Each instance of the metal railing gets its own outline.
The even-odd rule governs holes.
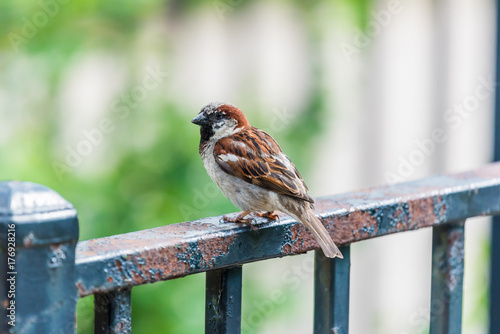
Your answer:
[[[500,81],[500,1],[496,0],[496,59],[495,74],[496,82],[495,97],[494,142],[494,161],[500,161],[500,90],[497,85]],[[490,282],[500,282],[500,216],[495,216],[493,220],[491,235]],[[489,317],[489,330],[491,334],[496,333],[500,333],[500,284],[494,284],[490,283],[490,295],[489,306],[490,310]]]
[[[31,183],[12,181],[0,183],[0,219],[1,273],[0,294],[2,302],[2,332],[27,333],[74,333],[77,298],[95,294],[95,333],[131,333],[131,290],[134,286],[206,272],[206,308],[205,333],[240,333],[241,324],[242,264],[261,260],[303,253],[318,248],[314,238],[302,225],[287,217],[275,222],[257,218],[258,232],[245,225],[219,223],[220,216],[125,234],[79,242],[77,213],[71,205],[55,192],[43,186]],[[375,237],[428,227],[433,229],[431,308],[430,333],[457,333],[461,330],[464,253],[464,222],[469,217],[500,214],[500,163],[493,163],[471,172],[433,177],[418,181],[374,188],[316,199],[316,211],[345,256],[343,260],[325,258],[319,249],[315,255],[315,298],[314,333],[348,333],[349,312],[350,244]],[[15,328],[8,323],[14,304]],[[15,298],[10,295],[14,290]]]

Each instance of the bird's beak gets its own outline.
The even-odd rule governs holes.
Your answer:
[[[191,120],[191,123],[196,124],[201,126],[202,125],[207,125],[208,123],[208,119],[204,113],[199,113],[196,117]]]

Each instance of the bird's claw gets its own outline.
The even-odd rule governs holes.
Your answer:
[[[280,219],[278,215],[273,211],[272,212],[256,213],[256,216],[267,218],[271,220],[278,220]]]
[[[224,216],[218,221],[221,223],[235,223],[244,224],[248,226],[254,231],[258,231],[258,227],[252,224],[256,220],[253,218],[245,218],[238,216],[233,218],[233,217],[228,216]]]

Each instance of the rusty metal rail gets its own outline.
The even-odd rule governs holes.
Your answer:
[[[77,281],[80,296],[169,279],[219,268],[234,266],[264,259],[302,253],[318,248],[315,240],[304,227],[288,217],[282,217],[280,222],[270,222],[266,219],[256,219],[257,233],[248,227],[235,224],[219,223],[220,216],[171,225],[157,228],[80,242],[76,251]],[[500,210],[500,163],[486,166],[476,171],[448,176],[438,176],[419,181],[369,189],[351,193],[315,199],[315,210],[325,224],[335,242],[342,245],[375,237],[456,221],[475,216],[497,214]]]
[[[78,223],[74,208],[51,189],[31,183],[3,182],[0,186],[0,265],[8,270],[1,270],[0,295],[4,305],[10,305],[8,277],[15,271],[16,281],[16,333],[53,333],[56,325],[66,333],[73,333],[76,298],[95,294],[95,333],[131,333],[130,311],[131,289],[135,286],[207,271],[206,306],[206,333],[240,333],[241,310],[242,265],[249,262],[302,253],[318,248],[314,239],[304,227],[288,217],[281,217],[281,221],[270,222],[262,218],[255,221],[258,231],[236,224],[219,223],[220,216],[77,243]],[[469,217],[500,214],[500,163],[493,163],[471,172],[433,177],[418,181],[320,198],[316,199],[316,212],[322,219],[334,240],[342,247],[345,260],[329,260],[318,250],[315,257],[315,304],[314,333],[348,333],[349,303],[350,244],[371,238],[433,226],[433,243],[431,307],[431,333],[458,333],[461,327],[464,245],[464,222]],[[15,268],[10,268],[9,231],[15,230]],[[4,306],[1,316],[7,320],[10,311]],[[12,328],[2,319],[2,332]]]

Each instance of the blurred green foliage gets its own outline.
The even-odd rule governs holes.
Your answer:
[[[112,111],[107,112],[116,129],[104,138],[105,148],[100,147],[102,168],[96,172],[72,168],[59,178],[53,166],[54,161],[64,161],[67,143],[61,142],[65,126],[62,107],[58,101],[63,80],[72,61],[90,51],[99,50],[111,51],[128,64],[129,72],[125,77],[129,89],[141,80],[142,73],[137,63],[136,36],[138,29],[160,13],[165,18],[188,15],[192,9],[212,10],[213,1],[104,0],[69,1],[45,0],[40,1],[9,0],[0,2],[0,32],[3,37],[0,42],[0,82],[4,95],[0,138],[4,140],[0,148],[1,162],[0,179],[16,179],[33,181],[53,188],[74,205],[79,212],[81,240],[150,228],[192,219],[235,211],[234,207],[218,192],[214,192],[197,152],[199,136],[198,128],[188,122],[198,110],[187,113],[172,102],[175,97],[153,94],[124,120],[113,118]],[[201,333],[204,322],[204,275],[195,275],[190,277],[133,288],[133,327],[135,333]],[[306,170],[309,152],[316,136],[323,130],[321,119],[324,112],[324,93],[321,89],[321,68],[315,68],[316,78],[308,106],[278,138],[301,170]],[[78,333],[91,333],[93,325],[92,296],[78,301]],[[298,3],[310,28],[309,35],[313,49],[321,23],[315,21],[315,6],[323,1],[308,1]],[[366,19],[368,4],[367,0],[345,1],[343,5],[352,7],[362,21]],[[255,292],[247,294],[245,309],[252,310],[252,302],[260,297],[258,284],[249,284],[247,288]],[[26,77],[16,75],[17,66],[29,68],[30,74]],[[256,119],[254,125],[265,127],[265,119]],[[234,11],[244,10],[248,2],[242,2]],[[150,138],[145,145],[137,145],[142,137]],[[280,312],[288,314],[291,303]],[[168,39],[164,38],[165,50],[169,48]]]

